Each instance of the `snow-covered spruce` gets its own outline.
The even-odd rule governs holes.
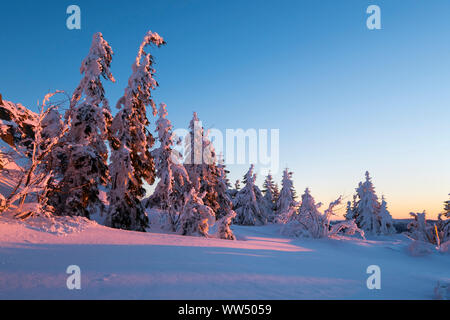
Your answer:
[[[111,189],[108,195],[110,206],[106,223],[109,227],[139,231],[144,231],[148,224],[148,219],[141,201],[145,194],[145,190],[143,186],[144,181],[151,185],[155,179],[155,166],[150,150],[155,140],[147,128],[149,124],[146,107],[150,106],[156,115],[156,106],[152,98],[151,92],[159,85],[154,78],[153,56],[144,50],[148,46],[153,46],[159,47],[166,43],[157,33],[148,32],[140,46],[136,60],[132,67],[132,74],[129,79],[127,88],[123,97],[119,99],[117,106],[120,110],[114,119],[111,128],[111,132],[116,142],[113,146],[111,154],[111,164],[110,168],[112,182]]]
[[[293,173],[286,168],[283,173],[282,186],[276,205],[276,211],[277,215],[281,215],[285,214],[298,205],[295,199],[295,190],[293,186],[292,175]]]
[[[269,173],[266,177],[264,182],[263,185],[264,202],[265,202],[264,206],[267,210],[267,213],[270,218],[271,221],[273,221],[275,212],[276,211],[277,193],[277,187],[273,179],[273,177],[271,173]]]
[[[385,235],[392,234],[396,232],[391,216],[387,209],[387,205],[384,198],[381,205],[379,202],[369,172],[366,172],[366,180],[360,183],[356,191],[356,195],[352,209],[347,208],[346,218],[349,220],[355,219],[357,226],[366,232],[366,234],[380,235],[381,234]]]
[[[256,178],[256,174],[253,173],[254,169],[254,165],[251,166],[244,178],[245,187],[238,192],[233,202],[233,206],[236,213],[235,223],[241,225],[262,225],[267,224],[268,220],[267,212],[264,207],[264,203],[263,196],[259,188],[255,184]]]
[[[348,201],[347,203],[346,212],[344,216],[346,219],[347,220],[354,220],[354,212],[352,206],[352,202]]]
[[[331,228],[330,224],[331,218],[334,214],[333,209],[340,204],[342,198],[340,197],[335,201],[331,203],[324,213],[319,212],[320,204],[316,204],[314,199],[310,193],[309,189],[306,189],[304,194],[302,196],[302,202],[297,214],[292,214],[290,220],[281,230],[282,234],[290,236],[309,238],[326,238],[333,237],[342,232],[346,234],[353,235],[357,232],[364,238],[364,232],[357,227],[354,221],[348,221],[335,224]]]
[[[384,196],[382,196],[382,201],[378,212],[378,216],[379,232],[381,234],[387,235],[396,233],[396,230],[394,226],[394,222],[390,213],[387,208],[387,203]]]
[[[206,206],[207,205],[217,214],[220,209],[220,205],[218,202],[218,196],[216,188],[218,181],[217,156],[213,145],[203,127],[196,112],[195,111],[189,125],[189,133],[186,137],[185,142],[186,154],[185,163],[185,167],[189,175],[192,185],[198,193],[205,193],[203,200]]]
[[[109,181],[108,167],[107,163],[108,157],[108,151],[105,141],[108,137],[109,128],[112,118],[109,106],[100,77],[115,82],[110,70],[113,52],[110,46],[103,38],[102,33],[95,33],[88,56],[83,60],[80,71],[83,76],[71,99],[70,108],[66,114],[66,119],[70,119],[70,129],[61,144],[60,157],[65,159],[60,170],[63,178],[50,196],[51,202],[57,214],[73,216],[81,215],[89,218],[91,213],[102,211],[104,206],[99,197],[99,190],[101,186],[106,186]]]
[[[160,209],[168,215],[167,219],[168,229],[175,231],[178,222],[179,214],[184,204],[184,191],[189,189],[190,184],[189,177],[185,168],[182,163],[182,157],[177,151],[173,149],[174,143],[174,136],[171,122],[167,118],[166,104],[160,104],[158,114],[159,116],[156,125],[157,138],[160,146],[151,152],[155,162],[156,175],[159,181],[152,196],[146,201],[146,207],[148,207]]]
[[[190,192],[185,195],[185,201],[183,209],[181,213],[180,220],[178,227],[178,233],[185,236],[201,236],[208,237],[209,228],[214,224],[215,220],[215,213],[209,206],[205,205],[202,199],[205,195],[205,193],[199,194],[193,187]]]

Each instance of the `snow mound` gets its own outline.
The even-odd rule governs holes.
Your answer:
[[[40,231],[60,236],[66,236],[73,233],[79,233],[83,231],[88,227],[97,224],[97,223],[86,218],[82,217],[46,217],[38,216],[26,221],[27,227]]]
[[[92,226],[99,225],[95,222],[83,217],[58,217],[52,216],[36,215],[38,216],[33,216],[25,220],[12,219],[11,217],[4,217],[0,218],[0,223],[3,223],[12,226],[16,225],[16,227],[20,226],[32,230],[43,233],[59,236],[65,236],[76,233],[80,233]]]

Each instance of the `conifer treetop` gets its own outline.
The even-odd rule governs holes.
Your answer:
[[[80,73],[84,75],[84,76],[79,85],[75,91],[71,100],[71,108],[73,108],[80,99],[84,93],[87,99],[87,103],[98,105],[103,102],[105,108],[109,107],[107,101],[104,97],[104,89],[99,78],[102,77],[115,83],[115,79],[110,70],[112,59],[114,52],[106,40],[104,40],[102,33],[99,32],[94,34],[91,47],[88,55],[82,62],[80,69]]]

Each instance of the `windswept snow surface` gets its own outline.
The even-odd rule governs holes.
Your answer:
[[[425,257],[411,257],[406,250],[411,241],[402,235],[361,240],[356,238],[324,239],[319,240],[291,239],[280,235],[280,226],[244,227],[232,226],[238,241],[188,237],[157,233],[140,233],[109,229],[82,218],[56,218],[49,220],[42,218],[35,218],[25,223],[5,217],[0,217],[0,299],[240,299],[433,299],[437,282],[450,283],[450,254],[435,252]],[[66,270],[71,264],[81,267],[81,290],[68,290],[66,285],[67,277]],[[381,269],[381,290],[368,290],[366,283],[369,276],[366,271],[369,265],[378,265]]]

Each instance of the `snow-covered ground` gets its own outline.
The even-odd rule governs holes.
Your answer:
[[[450,254],[436,252],[422,257],[411,257],[406,250],[411,241],[402,235],[365,240],[347,238],[318,240],[290,239],[280,235],[279,226],[249,227],[232,226],[239,241],[186,237],[157,233],[138,233],[110,229],[83,219],[59,218],[51,223],[39,218],[26,223],[0,216],[0,299],[432,299],[437,282],[450,283]],[[66,270],[69,265],[78,265],[81,269],[82,290],[68,290],[66,286],[67,275]],[[381,269],[381,290],[369,290],[365,284],[369,275],[365,272],[370,265],[378,265]]]

